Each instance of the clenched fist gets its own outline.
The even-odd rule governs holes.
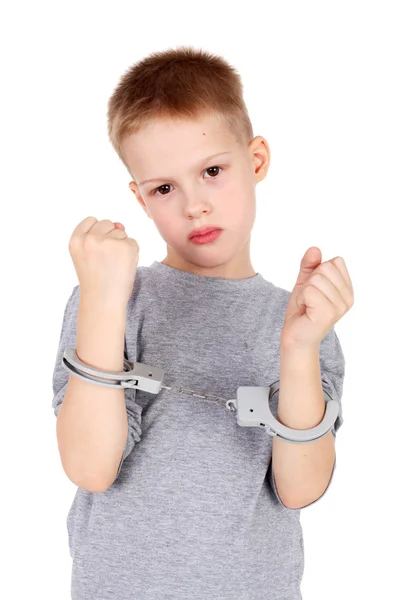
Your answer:
[[[77,225],[72,234],[69,244],[69,249],[79,281],[81,292],[101,300],[107,301],[112,300],[126,305],[132,293],[138,265],[139,247],[136,240],[128,237],[122,224],[108,220],[97,221],[96,217],[87,217]]]

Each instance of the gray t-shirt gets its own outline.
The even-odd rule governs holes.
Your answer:
[[[234,413],[215,401],[163,389],[156,395],[128,388],[125,393],[129,433],[118,476],[111,487],[104,492],[94,493],[78,488],[67,518],[67,527],[72,566],[71,598],[78,600],[302,600],[300,587],[304,566],[304,545],[299,510],[287,508],[280,500],[271,471],[272,438],[263,428],[239,426]],[[152,265],[138,268],[133,292],[127,306],[126,347],[128,360],[158,367],[165,371],[164,384],[234,400],[238,386],[268,386],[280,377],[280,335],[290,292],[265,280],[260,273],[248,279],[236,280],[200,276],[181,271],[156,261]],[[64,396],[69,374],[61,364],[65,347],[76,348],[76,330],[80,288],[76,285],[66,305],[53,378],[53,409],[57,416]],[[320,344],[321,384],[341,404],[345,362],[336,332],[332,329]],[[271,401],[271,413],[277,417],[277,393]],[[334,434],[344,421],[341,408]]]

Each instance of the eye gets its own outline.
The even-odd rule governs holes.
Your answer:
[[[217,175],[222,171],[222,167],[218,166],[213,166],[209,168],[204,172],[206,172],[210,171],[214,169],[218,169],[220,170],[217,174]],[[215,176],[212,177],[215,178]]]
[[[157,195],[157,193],[160,189],[160,192],[163,188],[167,188],[172,186],[169,184],[164,184],[154,189],[151,193],[152,196]],[[217,175],[219,175],[223,168],[219,166],[213,166],[206,169],[205,173],[211,171],[215,169],[220,169],[216,175],[212,175],[211,178],[216,178]],[[168,194],[168,190],[166,193],[162,193],[160,194],[165,196]]]
[[[152,191],[151,193],[153,196],[157,194],[156,193],[157,191],[162,189],[163,188],[167,187],[171,184],[162,184],[164,185],[160,186]],[[167,195],[165,194],[160,194],[163,195]]]

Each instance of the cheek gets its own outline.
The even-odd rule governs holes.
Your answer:
[[[255,193],[254,186],[246,184],[246,182],[241,180],[227,186],[224,190],[223,197],[224,197],[223,210],[226,216],[234,226],[246,228],[248,224],[253,223],[255,215]]]
[[[177,219],[172,215],[170,210],[153,210],[153,216],[154,222],[159,232],[165,240],[171,239],[179,233],[177,226]]]

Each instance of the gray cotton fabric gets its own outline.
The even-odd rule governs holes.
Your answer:
[[[71,599],[79,600],[302,600],[300,587],[304,566],[304,548],[299,509],[288,509],[279,498],[271,468],[272,439],[263,428],[238,426],[235,414],[213,401],[162,389],[158,395],[130,389],[125,391],[129,434],[118,474],[112,486],[103,492],[93,493],[78,487],[67,517],[67,531],[72,562]],[[165,371],[164,384],[230,399],[235,398],[238,386],[268,386],[279,378],[280,335],[290,292],[269,282],[259,273],[250,278],[239,280],[205,277],[181,271],[156,261],[149,266],[139,266],[132,295],[127,306],[126,349],[129,361],[160,367]],[[62,365],[62,356],[66,347],[76,348],[76,330],[80,288],[75,286],[66,304],[53,378],[53,408],[56,416],[63,400],[69,375]],[[332,329],[322,341],[320,351],[322,385],[340,404],[340,412],[335,424],[334,435],[343,422],[341,403],[345,361],[336,332]],[[277,393],[271,401],[271,412],[277,417]]]

